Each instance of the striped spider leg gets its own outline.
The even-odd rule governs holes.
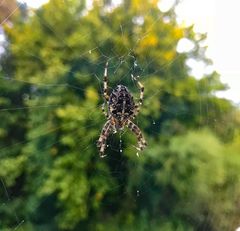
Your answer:
[[[132,79],[137,82],[137,84],[140,90],[140,95],[139,100],[137,104],[135,106],[134,118],[137,116],[140,110],[141,105],[143,104],[144,92],[144,87],[141,83],[141,82],[136,79],[140,77],[138,75],[137,78],[132,75],[131,74]]]
[[[147,144],[143,135],[142,134],[142,133],[139,127],[130,120],[128,120],[127,123],[127,127],[136,135],[138,142],[138,146],[137,148],[136,146],[137,150],[142,151],[147,145]]]
[[[113,129],[112,121],[110,120],[108,120],[104,125],[101,132],[100,136],[97,143],[97,147],[99,148],[99,153],[102,158],[106,156],[104,153],[106,148],[106,142],[109,135],[111,133]]]
[[[103,89],[104,93],[103,92],[104,99],[104,103],[102,105],[102,111],[104,115],[108,118],[109,114],[108,116],[108,110],[106,113],[105,108],[105,104],[109,105],[108,104],[109,102],[108,87],[108,62],[106,62],[104,72],[104,81],[103,79],[104,85]]]

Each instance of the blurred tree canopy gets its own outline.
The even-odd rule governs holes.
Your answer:
[[[191,58],[201,61],[208,65],[212,62],[205,57],[205,48],[200,45],[207,36],[194,33],[193,27],[183,27],[177,23],[174,7],[165,13],[158,8],[158,1],[126,0],[118,5],[112,5],[111,1],[94,1],[91,9],[87,8],[85,1],[71,0],[52,0],[47,4],[27,16],[22,14],[12,20],[12,24],[4,24],[4,30],[7,37],[6,53],[1,59],[2,67],[0,78],[0,176],[2,185],[0,211],[0,230],[11,230],[19,225],[26,231],[49,230],[120,230],[133,231],[150,230],[175,231],[206,230],[210,231],[233,230],[239,225],[240,207],[240,154],[239,113],[229,101],[215,97],[215,92],[226,89],[215,72],[204,76],[199,80],[191,76],[186,61]],[[99,158],[96,142],[105,120],[101,113],[100,106],[102,102],[102,79],[105,62],[109,61],[110,86],[114,86],[120,82],[129,87],[137,98],[138,93],[137,88],[131,80],[131,74],[139,75],[145,87],[145,101],[137,121],[144,133],[148,142],[147,149],[137,157],[135,148],[131,146],[136,142],[134,135],[127,131],[122,137],[123,154],[119,152],[119,136],[113,135],[108,139],[111,146],[107,150],[108,157],[104,159]],[[188,52],[176,52],[179,41],[184,38],[189,40],[195,46]]]

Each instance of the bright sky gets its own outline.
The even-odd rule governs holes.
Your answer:
[[[218,94],[219,96],[228,98],[239,104],[240,102],[240,60],[239,56],[240,52],[240,31],[239,27],[240,17],[239,10],[240,12],[240,1],[236,0],[182,0],[181,3],[177,9],[177,13],[180,21],[188,25],[194,23],[196,31],[208,33],[208,38],[206,44],[208,46],[207,55],[213,60],[214,66],[213,68],[220,73],[222,82],[227,83],[230,88],[229,90]],[[199,76],[208,70],[200,63],[192,61],[190,64],[192,66],[194,75]],[[25,2],[32,7],[38,7],[42,4],[48,2],[48,0],[21,0],[21,2]],[[162,0],[159,8],[167,10],[175,0]]]
[[[208,36],[206,43],[208,47],[207,52],[207,56],[213,60],[213,66],[214,70],[217,70],[221,77],[222,82],[227,83],[230,89],[226,91],[218,93],[218,96],[230,99],[237,103],[240,103],[240,60],[239,56],[240,52],[240,30],[239,28],[240,16],[239,12],[240,8],[240,1],[234,0],[182,0],[181,3],[177,9],[177,14],[182,22],[183,22],[187,25],[194,23],[195,27],[194,26],[195,31],[203,32],[207,32]],[[193,62],[192,60],[191,65],[195,76],[199,76],[202,72],[208,71],[201,63]],[[168,5],[174,0],[162,0],[162,4],[167,10]]]

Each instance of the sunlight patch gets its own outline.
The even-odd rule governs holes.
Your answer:
[[[190,40],[186,38],[181,38],[183,39],[180,39],[177,45],[177,52],[181,53],[188,52],[192,51],[195,47],[194,43]]]

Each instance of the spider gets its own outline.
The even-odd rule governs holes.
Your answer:
[[[107,139],[111,132],[115,133],[124,129],[125,126],[129,128],[136,136],[138,141],[138,145],[137,150],[143,150],[147,144],[141,131],[139,127],[131,121],[137,116],[137,115],[143,102],[144,91],[144,87],[132,74],[131,76],[137,83],[140,90],[140,97],[138,103],[135,104],[133,97],[126,86],[122,85],[118,85],[111,93],[109,97],[108,92],[108,61],[105,66],[104,75],[104,94],[103,94],[105,101],[107,104],[107,113],[105,110],[105,102],[102,106],[102,111],[106,117],[107,121],[104,125],[97,143],[98,149],[99,147],[100,157],[105,157],[106,155],[104,154],[106,147],[106,143]]]

